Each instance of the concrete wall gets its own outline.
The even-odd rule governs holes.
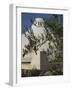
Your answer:
[[[48,61],[47,56],[45,51],[41,51],[40,54],[40,69],[43,70],[48,70]]]
[[[34,53],[32,53],[32,58],[31,63],[22,63],[21,67],[22,65],[22,69],[29,69],[29,70],[33,69],[44,70],[48,70],[48,62],[46,54],[46,52],[40,51],[39,52],[38,50],[37,55]]]
[[[40,51],[38,51],[36,56],[35,52],[34,54],[33,52],[32,59],[32,60],[31,64],[33,69],[40,69]]]
[[[24,69],[40,69],[40,52],[38,51],[36,56],[35,52],[31,53],[31,57],[32,57],[31,63],[22,63],[21,68]]]

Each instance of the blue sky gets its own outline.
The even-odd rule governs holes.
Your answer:
[[[22,29],[22,33],[27,31],[29,27],[30,27],[32,23],[31,22],[31,18],[33,20],[38,17],[40,17],[46,19],[50,21],[54,19],[53,14],[48,14],[36,13],[21,13],[21,23],[22,27],[21,25]],[[63,22],[63,20],[60,21]],[[61,19],[63,19],[62,17]],[[25,30],[24,28],[25,26]],[[58,14],[58,16],[59,16],[59,15]],[[62,16],[62,15],[61,14],[61,16]]]

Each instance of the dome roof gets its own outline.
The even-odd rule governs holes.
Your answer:
[[[38,26],[42,26],[40,27],[44,26],[44,22],[43,18],[35,18],[34,23],[34,25]]]
[[[38,22],[44,22],[43,18],[35,18],[35,21]]]

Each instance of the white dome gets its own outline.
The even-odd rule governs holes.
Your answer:
[[[44,27],[44,22],[43,18],[35,18],[34,25],[42,27],[43,25]]]
[[[44,22],[43,18],[35,18],[35,21],[38,22]]]

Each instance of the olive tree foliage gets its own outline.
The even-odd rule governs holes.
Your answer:
[[[62,24],[58,24],[58,15],[54,15],[55,18],[54,18],[55,20],[51,22],[48,22],[48,20],[45,19],[45,27],[47,31],[47,34],[48,34],[48,38],[50,40],[50,43],[52,41],[54,44],[56,49],[54,52],[55,58],[54,59],[55,61],[61,61],[62,62],[63,61],[63,25]],[[49,30],[47,29],[49,26],[51,29],[50,29],[51,33],[49,32]],[[51,36],[51,33],[54,34]],[[51,48],[51,45],[50,45],[50,48]],[[50,53],[52,55],[52,53]],[[52,37],[52,36],[54,36]],[[49,51],[49,50],[48,50]],[[48,56],[49,56],[49,55]],[[51,56],[52,57],[52,56]]]

